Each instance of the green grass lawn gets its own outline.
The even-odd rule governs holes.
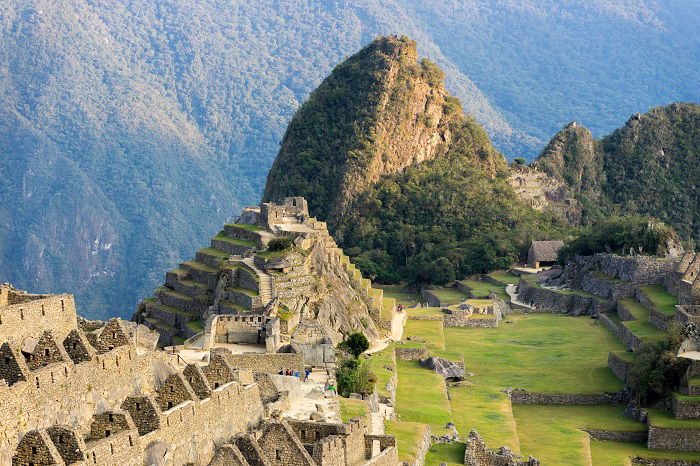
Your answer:
[[[398,381],[395,409],[401,421],[417,422],[427,424],[435,431],[443,431],[445,424],[452,421],[449,402],[446,393],[444,379],[435,372],[420,366],[419,361],[397,361]]]
[[[339,401],[341,418],[343,422],[348,422],[351,418],[356,417],[363,417],[369,412],[367,404],[364,400],[360,400],[341,397],[339,395],[338,399]]]
[[[646,425],[623,416],[624,407],[603,405],[587,406],[525,405],[513,405],[513,411],[517,424],[522,454],[536,456],[543,464],[562,465],[590,465],[589,435],[580,429],[586,428],[593,429],[603,428],[619,431],[646,431]]]
[[[440,317],[444,315],[442,308],[438,307],[433,307],[431,308],[413,308],[407,309],[403,312],[406,312],[410,320],[412,316],[420,317],[429,316],[438,316]]]
[[[634,320],[636,321],[624,321],[620,323],[634,334],[646,342],[655,342],[663,339],[667,337],[666,333],[656,328],[646,321]]]
[[[456,288],[444,288],[440,289],[430,290],[432,294],[433,294],[439,299],[442,306],[447,306],[460,303],[460,302],[469,298],[469,296]]]
[[[401,304],[405,307],[415,306],[421,302],[421,298],[419,294],[415,293],[407,293],[403,291],[404,285],[372,285],[376,288],[380,288],[383,290],[385,298],[391,298],[395,299],[397,304]]]
[[[233,224],[227,224],[227,226],[231,226],[237,228],[249,231],[261,231],[261,227],[257,224],[253,225],[243,224],[235,224],[231,223]]]
[[[620,305],[631,314],[638,320],[646,322],[649,320],[650,310],[634,298],[625,298],[618,301],[618,305]]]
[[[653,303],[656,310],[667,315],[674,316],[675,314],[675,306],[679,303],[676,297],[667,292],[664,286],[659,284],[660,285],[652,285],[640,287],[639,290]]]
[[[231,244],[253,248],[256,248],[257,246],[255,242],[248,240],[244,240],[233,238],[227,236],[222,232],[218,234],[212,239],[223,241]]]
[[[548,314],[536,315],[512,315],[507,318],[512,324],[501,323],[498,329],[482,328],[444,328],[445,344],[448,350],[461,352],[468,371],[475,374],[473,381],[480,385],[491,386],[499,389],[508,387],[523,388],[530,391],[546,393],[589,393],[614,392],[624,387],[607,366],[608,351],[624,351],[626,347],[603,325],[594,325],[595,320],[585,317],[572,317]]]
[[[395,370],[391,371],[385,368],[385,366],[391,367],[395,366],[393,357],[394,351],[394,344],[390,344],[388,347],[381,351],[372,354],[366,359],[370,369],[375,375],[377,379],[375,386],[378,394],[389,397],[390,393],[385,387],[395,373]]]
[[[501,299],[507,302],[510,302],[510,298],[505,291],[505,283],[502,287],[485,281],[477,280],[465,280],[460,282],[461,283],[469,287],[472,291],[472,295],[478,297],[487,297],[493,292]]]
[[[512,415],[510,399],[497,388],[492,386],[476,385],[465,387],[450,387],[451,404],[454,421],[461,436],[466,437],[471,429],[476,429],[490,448],[498,448],[504,445],[516,452],[520,451],[516,425]]]
[[[425,339],[428,346],[441,350],[445,350],[445,347],[443,324],[441,320],[408,320],[405,325],[404,336],[419,336]]]
[[[660,450],[647,449],[645,444],[614,441],[602,441],[591,439],[590,444],[590,448],[593,465],[598,466],[626,466],[630,464],[630,457],[653,458],[660,458],[678,460],[685,460],[691,462],[696,462],[700,461],[700,452],[691,452]]]
[[[700,420],[679,420],[674,417],[672,413],[657,409],[648,409],[648,421],[650,425],[661,427],[670,427],[689,428],[700,429]]]
[[[518,284],[520,277],[516,275],[510,273],[506,271],[495,271],[487,274],[489,277],[494,279],[504,284],[504,285],[511,284]]]
[[[396,436],[397,442],[399,461],[414,463],[418,451],[418,447],[427,427],[424,423],[410,422],[385,421],[385,433]]]
[[[464,465],[465,443],[453,443],[451,444],[435,444],[431,446],[426,456],[425,461],[425,466],[437,466],[444,462],[449,466],[460,465]]]
[[[380,313],[380,317],[382,320],[391,321],[393,318],[396,307],[396,301],[394,298],[390,298],[384,297],[382,301],[382,308]]]

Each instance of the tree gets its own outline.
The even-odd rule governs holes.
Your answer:
[[[338,346],[346,350],[356,358],[370,347],[369,342],[367,338],[363,333],[359,332],[355,332],[347,336],[347,338]]]

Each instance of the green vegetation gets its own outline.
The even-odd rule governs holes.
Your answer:
[[[230,223],[225,225],[228,226],[248,231],[252,232],[256,232],[261,231],[261,227],[259,225],[255,224],[246,224]]]
[[[665,240],[676,237],[673,227],[684,240],[700,241],[700,203],[694,192],[695,182],[700,176],[700,146],[696,143],[700,126],[700,106],[691,102],[653,108],[643,115],[633,115],[626,125],[598,141],[593,141],[589,132],[584,143],[577,143],[576,138],[582,136],[569,134],[566,129],[555,137],[553,145],[564,149],[544,150],[538,164],[549,173],[567,183],[582,203],[585,224],[593,227],[589,241],[578,240],[573,249],[599,251],[606,244],[616,253],[625,248],[642,248],[643,253],[654,254],[665,247]],[[651,215],[668,224],[656,223],[646,229],[647,217]],[[620,217],[610,219],[606,216],[637,214],[627,221]],[[579,127],[568,131],[587,131]]]
[[[611,252],[620,254],[628,252],[631,248],[638,252],[653,255],[667,252],[666,248],[669,241],[676,241],[678,237],[673,229],[651,218],[651,217],[634,216],[618,217],[612,216],[596,221],[589,229],[585,229],[578,237],[568,242],[559,251],[558,256],[560,263],[566,263],[576,255],[590,255],[601,252]]]
[[[437,349],[444,350],[445,346],[444,336],[442,320],[407,320],[404,332],[404,336],[417,336],[425,339],[426,342],[429,347],[433,347]]]
[[[391,298],[395,299],[397,304],[402,304],[404,308],[414,306],[422,301],[419,294],[415,293],[407,293],[403,291],[403,285],[375,285],[373,287],[382,289],[385,298]]]
[[[655,285],[643,286],[638,289],[653,303],[654,309],[668,316],[675,316],[675,307],[678,303],[678,298],[667,292],[663,284]]]
[[[195,320],[187,323],[188,328],[197,333],[203,332],[205,330],[204,329],[200,320]]]
[[[371,394],[372,390],[376,381],[376,378],[367,361],[349,358],[341,361],[338,369],[336,373],[336,377],[338,385],[338,394],[344,397],[349,397],[351,393],[357,393],[364,396]]]
[[[351,399],[350,398],[338,397],[338,401],[339,401],[341,418],[343,422],[348,422],[351,418],[356,417],[362,417],[369,413],[367,402],[363,400]]]
[[[338,346],[339,348],[344,350],[350,353],[354,358],[358,358],[360,354],[366,351],[370,347],[369,342],[367,338],[364,334],[359,332],[355,332],[347,336]]]
[[[413,463],[416,458],[421,440],[425,434],[427,428],[425,424],[414,422],[400,421],[385,421],[385,430],[387,434],[396,436],[397,442],[399,461]]]
[[[509,272],[505,271],[495,271],[488,274],[489,277],[500,282],[505,285],[510,284],[516,284],[520,281],[520,277]]]
[[[660,450],[648,449],[645,444],[614,441],[599,441],[591,438],[590,443],[591,458],[594,466],[620,466],[629,464],[629,458],[633,457],[650,458],[658,458],[676,460],[684,460],[690,462],[700,462],[700,453],[694,452]]]
[[[442,288],[440,289],[430,290],[440,301],[441,305],[446,306],[457,304],[469,298],[469,296],[460,290],[456,288]]]
[[[444,462],[449,466],[463,465],[464,463],[465,446],[463,443],[439,444],[436,443],[431,446],[426,456],[425,461],[425,466],[437,466]]]
[[[375,386],[378,394],[386,397],[390,397],[390,393],[386,388],[387,383],[396,375],[394,370],[385,369],[388,367],[395,368],[394,357],[394,351],[395,343],[391,343],[384,350],[363,356],[367,358],[367,363],[370,369],[375,376],[376,380]]]
[[[293,240],[289,237],[283,237],[279,238],[276,238],[269,241],[268,245],[267,250],[272,252],[277,251],[287,251],[291,249],[293,245]]]
[[[674,428],[672,427],[683,428],[689,428],[700,429],[700,420],[680,420],[675,418],[672,413],[658,409],[648,409],[648,422],[654,426]]]
[[[513,412],[518,428],[521,452],[537,457],[543,464],[582,465],[589,465],[588,434],[581,429],[603,429],[617,431],[646,431],[646,425],[623,416],[624,408],[605,405],[583,406],[525,405],[513,405]]]
[[[657,338],[652,342],[646,343],[636,350],[634,360],[627,372],[627,383],[632,389],[637,400],[641,405],[646,406],[650,403],[668,395],[677,389],[689,363],[687,359],[675,357],[683,338],[679,326],[669,325],[667,329],[668,335]]]
[[[233,238],[227,236],[222,232],[213,237],[216,240],[223,241],[231,244],[253,248],[256,248],[256,243],[252,241]]]
[[[464,280],[460,282],[472,290],[472,295],[478,297],[488,297],[493,291],[501,299],[507,302],[510,302],[510,298],[505,291],[505,286],[499,286],[489,282],[480,280]]]
[[[243,294],[250,297],[257,297],[259,296],[259,292],[257,291],[239,287],[229,287],[226,289],[237,293]]]
[[[417,422],[427,424],[435,431],[442,431],[446,423],[452,420],[449,402],[446,395],[443,378],[435,372],[423,367],[416,361],[397,361],[398,383],[396,398],[395,410],[401,421]]]

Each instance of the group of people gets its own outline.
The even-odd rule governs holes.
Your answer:
[[[279,372],[278,370],[278,375],[301,377],[299,370],[293,370],[280,368]],[[312,371],[312,368],[305,368],[304,373],[302,381],[306,381]]]

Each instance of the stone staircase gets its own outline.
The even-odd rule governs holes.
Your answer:
[[[253,258],[251,256],[240,261],[244,264],[256,274],[259,280],[259,296],[263,307],[267,305],[271,301],[274,296],[274,281],[272,276],[256,266]]]

